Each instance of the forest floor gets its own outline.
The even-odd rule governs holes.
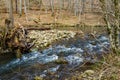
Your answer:
[[[86,25],[96,26],[97,25],[104,25],[104,22],[102,18],[102,14],[100,13],[94,12],[96,13],[86,13],[83,15],[78,16],[74,16],[73,13],[66,11],[60,11],[62,12],[54,11],[56,12],[52,15],[51,11],[48,11],[47,13],[44,11],[35,10],[34,12],[34,10],[30,10],[27,14],[28,15],[24,14],[21,16],[17,15],[19,14],[14,14],[14,21],[16,26],[18,23],[19,23],[24,26],[37,25],[47,24],[54,23],[58,23],[66,25],[70,25],[71,26],[73,25],[82,23]],[[4,26],[4,20],[9,17],[8,13],[0,13],[1,17],[0,15],[0,26]]]

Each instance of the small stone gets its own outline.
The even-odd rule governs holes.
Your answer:
[[[34,80],[43,80],[41,77],[37,76],[35,76]]]
[[[95,73],[93,70],[86,70],[84,73],[88,75],[91,75]]]

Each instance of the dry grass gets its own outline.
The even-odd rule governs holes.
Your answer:
[[[104,79],[111,80],[120,80],[120,55],[110,54],[106,56],[105,56],[103,61],[100,66],[100,64],[99,64],[98,69],[96,65],[96,70],[100,71],[99,72],[99,80],[106,80]]]

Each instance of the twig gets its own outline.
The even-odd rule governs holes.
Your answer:
[[[99,78],[97,79],[101,80],[101,79],[105,72],[109,70],[110,69],[112,68],[108,68],[106,69],[100,73]]]

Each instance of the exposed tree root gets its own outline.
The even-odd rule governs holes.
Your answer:
[[[29,52],[30,48],[35,44],[33,43],[31,43],[30,38],[27,37],[27,32],[26,28],[25,30],[23,26],[18,23],[18,25],[13,27],[14,28],[11,28],[9,27],[10,23],[10,21],[6,19],[5,21],[6,27],[4,28],[3,29],[1,33],[0,34],[0,46],[2,50],[2,51],[9,50],[7,51],[15,53],[17,57],[20,57],[22,53],[24,53]]]

